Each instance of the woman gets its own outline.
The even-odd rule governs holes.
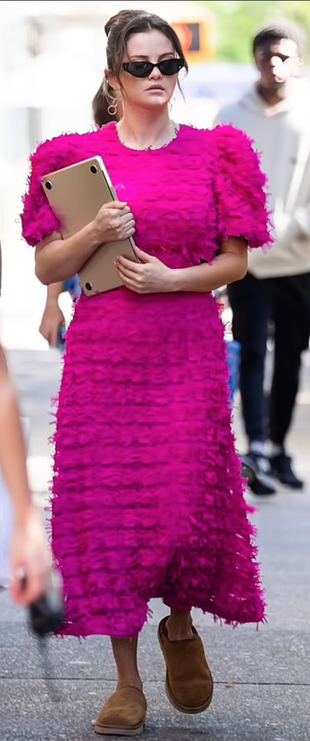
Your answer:
[[[115,267],[125,286],[91,299],[82,294],[69,329],[57,417],[52,529],[54,554],[63,574],[68,616],[62,632],[68,635],[106,634],[111,637],[118,674],[117,690],[105,704],[96,722],[97,733],[135,735],[144,729],[146,704],[137,663],[137,637],[147,619],[149,599],[161,597],[172,613],[159,626],[159,639],[167,666],[166,687],[169,699],[181,712],[201,712],[210,704],[214,687],[200,638],[191,622],[192,605],[234,624],[264,620],[264,606],[238,459],[231,430],[223,327],[212,290],[243,277],[247,268],[247,242],[253,248],[268,242],[266,202],[258,159],[245,135],[228,127],[206,132],[175,124],[169,118],[168,107],[182,68],[188,69],[175,31],[159,17],[138,11],[123,11],[107,22],[107,78],[122,99],[123,119],[91,134],[62,136],[41,146],[33,157],[30,187],[24,203],[23,232],[28,243],[36,246],[36,274],[44,284],[70,278],[102,243],[135,235],[140,263],[135,264],[119,256]],[[92,223],[64,242],[59,237],[60,224],[52,214],[39,181],[44,173],[96,155],[103,157],[120,201],[103,206]]]
[[[68,291],[74,302],[80,294],[80,284],[77,276],[76,276],[65,282],[61,281],[51,284],[47,288],[46,302],[39,329],[40,334],[48,341],[50,347],[57,347],[62,351],[64,348],[64,340],[63,335],[65,328],[65,318],[59,303],[59,298],[62,293]],[[105,93],[105,86],[102,82],[92,101],[92,109],[94,122],[100,128],[111,121],[118,121],[121,116],[121,105],[120,98],[116,99],[112,87],[107,84]]]

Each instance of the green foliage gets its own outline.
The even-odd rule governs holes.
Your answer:
[[[305,0],[207,0],[203,2],[194,2],[195,5],[207,7],[214,13],[216,19],[218,58],[236,62],[248,62],[252,61],[251,46],[251,41],[258,27],[264,22],[272,19],[289,18],[301,26],[309,39],[310,35],[310,2]]]

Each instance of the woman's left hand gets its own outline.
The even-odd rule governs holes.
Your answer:
[[[172,282],[173,274],[173,270],[167,266],[155,257],[149,255],[136,247],[137,255],[141,261],[140,263],[135,262],[121,256],[117,257],[115,264],[117,272],[125,286],[136,293],[145,294],[168,292],[173,291]]]

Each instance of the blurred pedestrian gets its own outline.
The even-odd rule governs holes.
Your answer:
[[[62,310],[59,304],[59,299],[62,293],[68,292],[74,303],[81,291],[78,276],[76,276],[64,282],[60,281],[47,287],[47,293],[46,302],[39,329],[39,332],[52,348],[58,348],[62,350],[64,348],[65,318]],[[115,92],[109,84],[104,82],[100,86],[92,101],[92,109],[94,122],[100,128],[112,121],[119,121],[122,112],[120,96],[116,97]]]
[[[225,108],[220,112],[219,119],[224,124],[232,124],[248,134],[254,140],[257,151],[262,152],[262,164],[269,180],[270,204],[276,242],[268,255],[257,252],[249,254],[249,268],[246,277],[227,288],[233,315],[233,337],[241,343],[240,385],[244,423],[250,447],[243,460],[248,469],[250,486],[256,494],[271,494],[275,492],[275,479],[295,489],[301,488],[303,483],[294,471],[286,447],[286,440],[292,421],[299,384],[302,353],[308,348],[310,324],[310,88],[307,81],[297,78],[304,53],[304,41],[301,31],[290,23],[281,22],[263,27],[253,39],[253,53],[259,76],[257,83],[236,103]],[[272,320],[274,330],[274,366],[271,392],[267,411],[264,395],[264,373],[268,328]],[[270,441],[269,451],[266,445],[266,440]]]
[[[7,578],[11,585],[11,595],[17,604],[28,605],[44,595],[49,585],[51,562],[43,524],[31,497],[26,468],[26,453],[24,436],[20,419],[15,389],[7,367],[4,351],[0,343],[0,467],[7,489],[3,491],[2,480],[0,484],[0,576]],[[8,542],[8,532],[11,528],[11,523],[13,527],[10,537],[10,573],[7,573],[7,553],[4,552],[3,541]],[[7,493],[11,497],[13,512],[13,524],[11,520],[11,511],[6,504]],[[7,585],[0,582],[0,588]],[[1,248],[0,250],[0,266],[1,264]]]
[[[39,331],[42,336],[49,344],[51,348],[61,348],[62,344],[62,333],[65,326],[65,317],[59,303],[59,299],[61,294],[66,291],[66,287],[64,281],[59,281],[48,286],[47,289],[46,302],[39,329]]]
[[[166,690],[172,705],[183,713],[200,713],[212,703],[213,682],[200,637],[192,624],[191,609],[194,605],[232,624],[263,621],[264,606],[240,468],[232,433],[223,327],[213,290],[246,274],[248,244],[254,248],[269,241],[263,174],[247,137],[229,127],[208,132],[177,124],[169,118],[169,104],[179,79],[179,71],[188,67],[174,29],[158,16],[140,11],[122,11],[107,23],[107,78],[122,98],[123,118],[85,136],[69,134],[41,145],[33,157],[29,191],[24,200],[23,233],[29,244],[36,246],[36,273],[43,283],[55,282],[77,272],[100,244],[135,235],[139,263],[118,256],[115,268],[124,286],[90,298],[82,293],[67,334],[64,369],[58,405],[52,508],[53,552],[62,572],[66,599],[66,620],[62,633],[79,636],[104,633],[111,637],[118,675],[117,690],[105,704],[94,726],[99,734],[136,735],[143,730],[147,706],[137,662],[138,635],[147,619],[149,599],[161,597],[171,613],[159,623],[159,640],[166,663]],[[62,241],[54,232],[60,229],[39,182],[42,173],[83,160],[92,153],[102,154],[120,201],[102,206],[94,221],[75,235]]]

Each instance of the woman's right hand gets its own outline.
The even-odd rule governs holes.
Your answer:
[[[94,220],[93,225],[100,243],[120,241],[129,237],[135,233],[135,221],[128,205],[123,202],[113,201],[102,206]]]

